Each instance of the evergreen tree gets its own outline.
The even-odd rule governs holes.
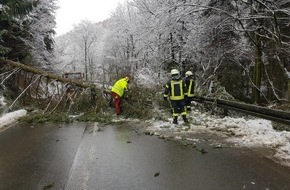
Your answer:
[[[54,29],[56,24],[55,21],[54,12],[56,9],[55,0],[50,1],[42,0],[35,1],[29,0],[4,0],[1,6],[0,29],[0,56],[2,56],[12,60],[17,60],[22,62],[33,63],[33,65],[40,67],[46,67],[50,62],[52,56],[53,46],[53,35],[55,34]]]
[[[21,20],[33,9],[33,3],[25,0],[3,0],[0,6],[0,56],[4,56],[10,59],[15,60],[23,60],[28,55],[28,51],[25,47],[25,43],[21,38],[28,36],[24,29],[26,29]]]
[[[55,0],[49,0],[51,1],[43,0],[38,0],[35,4],[34,8],[29,14],[29,18],[26,23],[28,27],[28,35],[26,39],[25,37],[25,42],[28,46],[30,50],[31,55],[31,62],[36,66],[44,68],[51,64],[53,50],[54,48],[54,40],[53,40],[55,33],[54,29],[56,25],[55,18],[54,14],[56,9]]]

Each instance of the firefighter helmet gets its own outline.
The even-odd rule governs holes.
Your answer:
[[[185,74],[186,77],[192,76],[194,74],[190,71],[187,71]]]
[[[171,76],[175,75],[179,75],[180,74],[178,70],[176,69],[172,69],[170,73],[171,73]]]

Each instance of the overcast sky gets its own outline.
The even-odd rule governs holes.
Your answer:
[[[78,24],[81,20],[83,20],[87,19],[93,22],[103,21],[104,20],[108,18],[109,18],[111,12],[114,11],[118,4],[119,3],[123,3],[127,0],[83,0],[79,1],[71,0],[59,0],[58,4],[59,8],[56,13],[56,19],[57,25],[56,29],[57,35],[61,35],[71,30],[72,29],[74,24]]]

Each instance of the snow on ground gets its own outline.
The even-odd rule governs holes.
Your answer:
[[[237,146],[250,147],[264,147],[269,148],[275,150],[275,153],[272,158],[274,160],[278,160],[282,163],[289,166],[290,164],[290,132],[284,131],[277,131],[273,129],[271,121],[262,119],[253,119],[239,118],[227,117],[221,118],[217,116],[199,112],[200,111],[194,111],[190,113],[189,112],[188,116],[190,120],[190,129],[181,130],[184,133],[198,133],[203,132],[213,133],[225,137],[227,141],[233,143]],[[180,129],[185,129],[181,117],[179,117],[179,122],[181,125],[174,126],[176,125],[170,123],[172,119],[168,117],[168,121],[150,121],[150,125],[149,130],[160,134],[170,131],[174,133],[175,131],[177,136],[180,135]]]
[[[16,123],[19,118],[25,116],[27,113],[27,111],[23,109],[19,110],[7,113],[0,117],[0,129],[4,127],[6,127],[15,123]]]
[[[4,106],[6,106],[5,98],[2,96],[0,96],[0,108]]]

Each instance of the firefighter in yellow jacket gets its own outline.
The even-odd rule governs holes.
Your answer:
[[[179,71],[176,69],[172,69],[171,72],[171,79],[166,83],[165,88],[164,95],[164,99],[166,102],[169,96],[169,100],[170,99],[173,112],[173,122],[174,124],[178,124],[178,116],[181,115],[185,123],[188,123],[188,120],[186,114],[185,106],[185,102],[184,100],[187,95],[187,91],[186,86],[184,82],[181,78]]]
[[[120,79],[113,85],[113,86],[111,90],[112,96],[114,100],[114,105],[116,110],[116,114],[119,115],[121,114],[121,106],[120,108],[121,99],[124,95],[125,91],[129,90],[128,89],[128,84],[130,81],[129,77],[125,77]]]

